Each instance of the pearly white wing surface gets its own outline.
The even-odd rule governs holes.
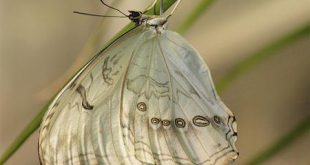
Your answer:
[[[101,53],[88,63],[66,86],[58,95],[51,104],[43,120],[40,131],[39,148],[40,159],[43,165],[82,165],[86,164],[97,165],[137,165],[141,164],[172,165],[176,164],[189,165],[193,164],[206,165],[215,165],[230,164],[237,156],[237,151],[234,145],[237,137],[236,122],[232,113],[222,102],[215,91],[213,83],[207,66],[198,53],[177,33],[165,30],[160,33],[143,27],[137,27]]]

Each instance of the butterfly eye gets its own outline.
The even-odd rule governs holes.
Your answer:
[[[129,11],[130,14],[129,14],[128,18],[133,21],[136,25],[140,25],[141,23],[141,21],[142,13],[138,11]]]
[[[134,11],[130,10],[127,12],[131,13],[129,15],[129,17],[134,19],[140,17],[141,17],[142,13],[138,11]]]
[[[147,107],[145,103],[143,102],[139,102],[137,105],[137,109],[143,112],[147,110]]]
[[[221,124],[221,120],[220,117],[219,117],[215,115],[213,119],[216,124]]]

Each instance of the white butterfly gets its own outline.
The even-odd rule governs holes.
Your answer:
[[[238,157],[238,153],[234,144],[237,138],[236,121],[232,113],[222,102],[216,92],[207,66],[196,50],[178,34],[164,29],[169,16],[163,17],[148,16],[136,11],[130,11],[129,18],[138,25],[116,40],[107,48],[100,52],[78,72],[70,82],[63,88],[50,105],[41,125],[39,143],[39,152],[41,163],[45,165],[77,165],[82,164],[119,165],[159,164],[168,165],[178,164],[187,165],[195,164],[204,165],[228,164]],[[171,13],[176,9],[176,5]]]

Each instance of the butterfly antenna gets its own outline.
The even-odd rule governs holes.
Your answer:
[[[104,15],[96,14],[81,12],[77,11],[73,11],[73,13],[84,15],[90,16],[103,17],[110,17],[123,18],[127,18],[127,16],[114,16]]]
[[[171,16],[172,16],[179,4],[180,4],[181,0],[177,0],[176,4],[169,15],[166,17],[167,19]]]
[[[107,4],[102,0],[100,0],[103,5],[109,8],[117,11],[127,17],[129,17],[129,16],[120,10],[111,6]]]

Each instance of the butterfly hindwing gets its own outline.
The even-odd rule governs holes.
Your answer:
[[[227,121],[231,117],[231,113],[221,101],[215,92],[211,77],[207,66],[193,48],[179,36],[174,33],[168,31],[160,35],[145,35],[152,36],[142,44],[135,53],[133,57],[133,62],[128,69],[128,73],[124,86],[125,90],[123,95],[128,102],[123,103],[123,118],[126,128],[130,129],[123,132],[132,132],[134,139],[135,155],[137,159],[144,163],[160,164],[179,163],[186,164],[190,163],[205,164],[214,164],[218,162],[228,162],[237,154],[233,145],[235,139],[227,139],[226,133],[234,133]]]
[[[172,74],[175,79],[173,86],[177,88],[175,91],[183,91],[176,94],[178,101],[179,109],[174,110],[182,110],[185,116],[187,116],[189,125],[193,129],[192,134],[193,138],[190,138],[190,146],[194,148],[195,154],[198,158],[199,162],[204,162],[214,164],[222,162],[230,162],[232,158],[238,156],[234,144],[236,139],[235,134],[236,128],[232,129],[236,126],[231,119],[234,118],[231,112],[222,102],[215,91],[211,76],[208,68],[204,61],[195,49],[180,36],[177,33],[168,31],[162,38],[161,44],[171,67],[173,71]],[[209,154],[209,161],[205,157]],[[199,148],[201,148],[201,152],[199,152]],[[229,134],[229,139],[227,135],[227,134]]]

